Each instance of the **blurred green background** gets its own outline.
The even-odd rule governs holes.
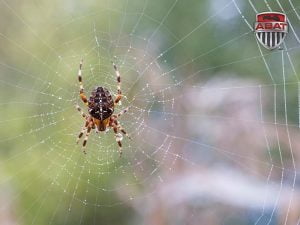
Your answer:
[[[293,196],[298,196],[299,148],[299,69],[300,3],[296,1],[188,0],[132,0],[70,1],[2,0],[0,10],[0,156],[1,172],[0,199],[1,205],[0,224],[111,224],[284,224],[296,224],[299,218],[299,206]],[[105,86],[115,95],[116,80],[111,60],[120,67],[124,97],[116,112],[130,105],[130,111],[119,120],[132,136],[134,140],[123,139],[123,157],[119,158],[113,132],[90,135],[86,156],[82,152],[81,143],[76,145],[75,140],[84,122],[75,108],[76,103],[86,110],[78,95],[77,73],[80,59],[84,60],[83,80],[87,95],[95,86]],[[245,179],[255,186],[253,179],[268,187],[264,193],[276,193],[278,200],[251,188],[250,192],[258,198],[258,203],[245,202],[240,206],[238,199],[224,200],[204,194],[200,186],[189,186],[190,174],[208,174],[200,179],[202,184],[208,183],[215,187],[223,187],[218,182],[210,184],[210,179],[218,181],[218,175],[211,170],[222,168],[221,175],[230,182],[230,171],[238,172]],[[271,11],[286,12],[292,27],[281,50],[269,51],[258,45],[253,32],[250,28],[255,21],[256,12]],[[177,190],[172,182],[180,180],[185,188]],[[211,189],[216,196],[224,194],[222,189]],[[237,185],[242,196],[247,195],[245,189]],[[178,199],[176,203],[169,202],[170,198]],[[192,190],[193,195],[184,191]]]

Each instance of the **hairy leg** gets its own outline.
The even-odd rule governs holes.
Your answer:
[[[114,103],[117,104],[118,104],[122,97],[121,86],[121,80],[120,73],[116,65],[113,62],[113,66],[117,77],[117,95]]]
[[[78,74],[78,79],[80,87],[80,96],[81,100],[85,103],[84,104],[88,105],[88,101],[86,95],[85,96],[82,80],[82,70],[83,60],[80,61],[80,62]]]

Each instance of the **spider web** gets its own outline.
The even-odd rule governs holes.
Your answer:
[[[1,71],[0,121],[1,133],[1,217],[8,224],[119,224],[142,224],[202,224],[300,224],[299,187],[299,140],[300,114],[299,51],[300,41],[299,37],[300,5],[294,1],[263,1],[217,0],[200,2],[176,0],[164,1],[127,1],[80,2],[43,2],[29,1],[22,5],[13,1],[1,1],[1,10],[4,23],[0,25],[1,51],[0,67]],[[87,144],[87,156],[82,153],[82,141],[76,146],[76,139],[85,122],[74,107],[78,104],[87,112],[79,97],[77,75],[80,59],[84,59],[83,72],[83,83],[87,96],[96,85],[106,87],[115,96],[117,92],[117,82],[111,61],[117,64],[121,75],[123,97],[115,112],[130,106],[129,111],[118,120],[133,139],[123,138],[123,157],[119,158],[118,147],[112,130],[97,134],[92,131]],[[265,11],[280,11],[286,13],[289,19],[289,33],[280,50],[269,51],[262,48],[256,40],[252,28],[256,13]]]

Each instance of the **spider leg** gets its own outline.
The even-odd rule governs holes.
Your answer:
[[[86,149],[86,144],[88,140],[89,135],[92,129],[93,123],[94,122],[90,122],[87,128],[86,134],[83,142],[83,150],[84,154],[86,154],[85,147]]]
[[[117,78],[117,94],[116,98],[114,102],[116,104],[118,104],[122,97],[121,86],[121,80],[120,73],[115,63],[113,63],[113,65]]]
[[[132,140],[131,136],[126,132],[122,126],[119,127],[119,128],[122,133],[125,134],[128,139]]]
[[[85,103],[84,104],[88,105],[88,101],[86,95],[85,95],[83,86],[82,81],[82,70],[83,60],[80,61],[80,62],[78,74],[78,79],[80,87],[80,96],[81,100]]]
[[[126,135],[126,137],[130,139],[131,140],[132,140],[129,134],[127,134],[127,132],[125,130],[117,120],[115,118],[114,122],[117,127],[122,133]]]
[[[86,131],[86,127],[82,128],[82,129],[79,134],[77,139],[76,142],[78,144],[81,138]]]
[[[76,108],[80,113],[83,118],[87,119],[87,115],[84,113],[79,105],[76,105]]]
[[[118,129],[117,125],[113,122],[111,125],[113,128],[115,134],[116,140],[117,144],[118,142],[119,150],[119,155],[121,158],[122,152],[122,145],[121,141],[123,137],[122,138],[122,134],[118,133]]]
[[[85,125],[80,132],[76,141],[77,145],[78,144],[80,139],[86,131],[88,124],[89,124],[87,120],[85,124]]]
[[[127,112],[128,112],[129,108],[130,107],[128,107],[124,109],[116,115],[116,119]]]

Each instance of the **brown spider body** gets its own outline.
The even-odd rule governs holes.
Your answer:
[[[92,92],[88,102],[88,110],[89,114],[93,117],[99,131],[105,131],[110,118],[112,115],[114,111],[114,102],[112,97],[109,91],[105,88],[101,87],[96,87]]]
[[[79,67],[78,75],[78,79],[80,86],[80,90],[79,94],[81,99],[88,108],[89,117],[87,116],[77,104],[77,109],[86,121],[84,126],[78,136],[77,143],[85,133],[85,137],[83,143],[83,147],[85,147],[90,133],[92,129],[96,129],[96,131],[105,131],[109,128],[113,128],[119,148],[120,156],[122,152],[122,145],[121,141],[122,139],[122,135],[119,131],[126,135],[129,139],[130,138],[124,129],[117,120],[120,116],[128,111],[128,107],[117,114],[113,114],[115,106],[119,103],[122,97],[121,92],[121,81],[120,74],[115,64],[113,64],[117,78],[118,87],[117,88],[117,96],[114,100],[108,89],[99,86],[94,89],[91,93],[89,100],[86,96],[83,88],[82,79],[82,66],[83,62],[81,60]]]

